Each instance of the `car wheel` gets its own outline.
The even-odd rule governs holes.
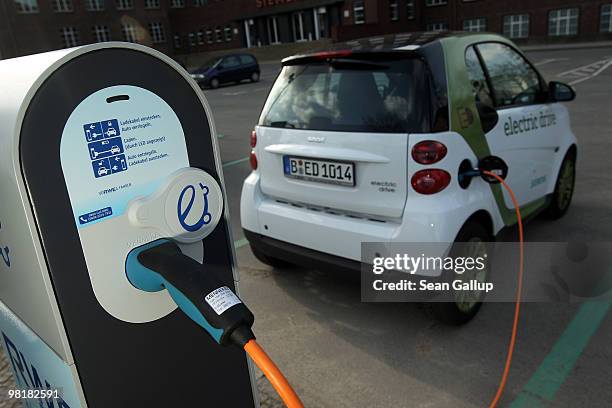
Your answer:
[[[575,186],[576,153],[572,150],[568,151],[561,165],[558,175],[551,201],[544,213],[545,216],[550,219],[560,219],[567,211],[571,203]]]
[[[295,265],[285,261],[265,254],[252,246],[251,245],[251,250],[256,258],[258,260],[262,263],[270,266],[274,268],[289,268]]]
[[[260,74],[257,72],[253,72],[250,78],[251,82],[258,82],[260,78]]]
[[[210,80],[210,87],[213,89],[217,89],[219,87],[220,83],[218,79],[216,78],[214,78]]]
[[[425,308],[432,317],[446,324],[455,325],[461,325],[470,321],[480,310],[485,293],[481,290],[467,291],[454,291],[451,284],[451,290],[441,295],[444,299],[438,299],[425,303]],[[475,222],[468,222],[461,229],[450,252],[452,257],[483,257],[487,254],[486,268],[480,270],[474,269],[470,271],[466,271],[460,276],[465,282],[473,279],[485,283],[488,279],[491,267],[491,260],[487,253],[488,247],[487,243],[491,240],[489,233],[483,225]],[[459,276],[454,271],[450,271],[442,278],[446,282],[451,282]]]

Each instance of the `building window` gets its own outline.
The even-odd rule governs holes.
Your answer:
[[[197,44],[199,45],[203,45],[204,43],[204,34],[201,30],[197,32],[196,36],[197,40]]]
[[[272,16],[274,17],[268,17],[267,21],[268,39],[269,44],[276,44],[280,43],[279,38],[277,16]]]
[[[196,7],[201,7],[207,5],[208,1],[206,0],[193,0],[193,6]]]
[[[89,11],[99,11],[104,10],[105,7],[104,0],[87,0],[86,3],[86,9]]]
[[[215,29],[215,32],[216,42],[218,42],[218,43],[223,41],[222,34],[221,26],[220,28],[218,25]]]
[[[74,27],[63,27],[60,31],[62,39],[63,44],[65,48],[74,47],[79,45],[79,35],[77,29]]]
[[[486,19],[484,18],[475,18],[477,19],[472,19],[464,20],[463,23],[463,30],[466,31],[475,32],[479,32],[486,31]]]
[[[192,47],[195,47],[197,43],[196,42],[196,35],[192,32],[188,34],[189,41],[189,45]]]
[[[184,8],[185,6],[185,1],[183,0],[171,0],[170,5],[171,8]],[[177,47],[175,48],[181,48],[179,47],[181,46]],[[179,40],[180,42],[180,38],[179,36]]]
[[[39,11],[38,4],[37,0],[15,0],[15,4],[17,13],[36,13]]]
[[[124,41],[129,42],[137,42],[136,28],[134,25],[127,23],[129,24],[123,24],[122,27],[122,32]]]
[[[160,7],[160,0],[145,0],[145,8],[148,9],[159,9]]]
[[[92,31],[93,33],[93,37],[96,42],[102,42],[111,41],[110,32],[108,26],[101,25],[97,25],[93,27]]]
[[[304,28],[303,16],[303,12],[298,12],[293,14],[292,18],[294,38],[295,41],[304,41],[305,39]]]
[[[447,4],[447,0],[426,0],[425,4],[428,7],[443,5]]]
[[[407,0],[406,3],[406,11],[407,19],[414,19],[415,17],[415,4],[414,0]]]
[[[527,38],[529,34],[529,14],[523,14],[521,15],[513,15],[505,16],[503,22],[503,32],[505,36],[509,38],[516,39]]]
[[[601,7],[600,26],[600,31],[603,32],[608,33],[612,32],[612,4],[606,4]]]
[[[225,41],[228,42],[232,41],[232,30],[230,26],[226,26],[224,29],[224,31]]]
[[[390,20],[392,21],[396,21],[400,18],[399,17],[398,0],[389,0],[389,4],[390,10],[389,9],[390,15]]]
[[[54,0],[53,3],[53,11],[56,12],[71,12],[73,11],[72,0]]]
[[[364,2],[363,0],[353,1],[353,18],[354,24],[364,24],[365,22],[365,9]]]
[[[116,6],[118,10],[125,10],[132,9],[133,7],[133,0],[116,0]]]
[[[155,23],[150,23],[149,25],[149,29],[153,43],[163,43],[166,41],[165,36],[164,28],[162,23],[157,22]]]
[[[448,30],[448,23],[444,21],[440,22],[432,22],[427,24],[427,31],[441,31]]]
[[[551,10],[549,16],[549,28],[548,32],[550,36],[567,36],[576,35],[578,32],[578,15],[579,13],[578,8],[572,8],[568,9]]]
[[[212,44],[214,42],[213,33],[212,29],[207,29],[206,32],[206,40],[208,44]]]
[[[174,48],[177,49],[181,48],[181,38],[179,34],[174,34],[173,39]]]

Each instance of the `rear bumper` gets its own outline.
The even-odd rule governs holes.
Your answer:
[[[245,236],[252,248],[258,250],[266,255],[283,260],[290,263],[315,269],[327,269],[331,268],[360,273],[361,263],[357,261],[302,247],[247,230],[243,230]]]

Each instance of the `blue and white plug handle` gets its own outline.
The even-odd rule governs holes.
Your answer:
[[[201,240],[210,234],[219,222],[223,211],[223,194],[220,186],[212,176],[203,170],[194,168],[186,168],[173,173],[159,189],[156,193],[151,196],[133,200],[128,207],[128,217],[130,222],[134,227],[151,229],[156,230],[160,237],[170,238],[182,243],[193,243]]]

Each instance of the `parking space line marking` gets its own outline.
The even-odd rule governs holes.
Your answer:
[[[220,139],[224,138],[226,136],[223,134],[217,134],[217,138]]]
[[[568,58],[549,58],[551,59],[546,59],[538,62],[533,65],[538,66],[539,66],[554,62],[568,60]]]
[[[246,238],[242,238],[242,239],[234,241],[234,245],[235,249],[238,249],[242,247],[247,245],[248,244],[248,240]]]
[[[233,166],[244,162],[249,160],[249,157],[244,157],[246,158],[243,158],[227,162],[223,163],[223,168],[225,168]]]
[[[596,71],[589,75],[585,77],[574,80],[568,83],[571,85],[574,85],[587,80],[595,77],[599,75],[600,74],[611,65],[612,65],[612,59],[609,61]]]
[[[604,59],[585,65],[581,66],[556,74],[557,77],[561,77],[574,74],[578,71],[585,69],[594,68],[592,67],[598,68],[604,65],[604,66],[612,60],[608,59]]]
[[[541,401],[553,401],[556,393],[571,373],[578,359],[595,333],[596,333],[608,312],[611,304],[603,302],[586,302],[580,308],[568,326],[558,339],[549,353],[525,385],[517,397],[509,407],[518,408],[542,406]]]

